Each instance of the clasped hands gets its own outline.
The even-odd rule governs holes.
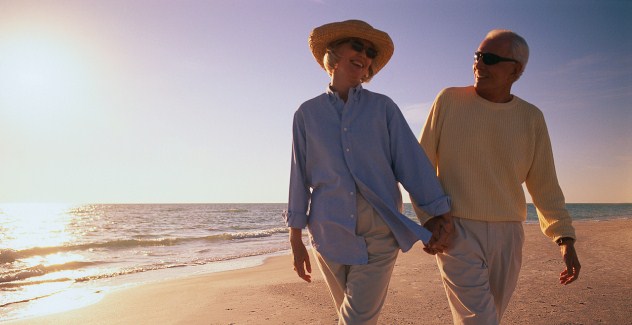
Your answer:
[[[444,252],[451,245],[454,234],[454,224],[451,214],[449,213],[432,218],[424,224],[425,228],[432,232],[431,238],[423,249],[426,253],[433,255]],[[293,262],[294,270],[300,278],[307,282],[311,282],[311,274],[312,270],[308,252],[302,240],[302,229],[290,228],[290,240],[293,256]]]
[[[442,253],[450,247],[454,234],[454,223],[450,212],[442,215],[434,217],[427,221],[423,226],[432,233],[432,236],[428,243],[424,245],[423,250],[427,253],[433,255],[438,253]]]

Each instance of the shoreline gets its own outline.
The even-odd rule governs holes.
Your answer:
[[[36,324],[132,324],[147,323],[174,324],[334,324],[336,320],[334,307],[319,270],[313,260],[312,283],[308,284],[299,279],[292,270],[290,257],[286,254],[267,258],[262,265],[242,269],[195,275],[135,286],[106,293],[98,302],[73,310],[36,317],[0,322],[7,325]],[[518,285],[503,319],[503,324],[549,324],[553,323],[576,324],[630,324],[629,316],[632,304],[629,294],[632,290],[632,284],[628,284],[626,271],[632,264],[628,255],[632,248],[632,219],[612,219],[608,220],[573,221],[579,239],[576,245],[582,267],[579,280],[567,286],[558,285],[558,275],[563,266],[558,247],[542,234],[537,224],[524,224],[526,239],[524,249],[523,265]],[[434,257],[424,254],[418,242],[409,253],[400,253],[392,278],[388,296],[380,318],[380,324],[451,324],[451,315]]]
[[[86,307],[99,302],[109,294],[132,289],[139,287],[163,283],[219,273],[228,273],[239,270],[259,267],[265,264],[267,259],[290,254],[290,249],[260,255],[255,255],[226,260],[217,261],[212,263],[181,268],[167,268],[155,270],[149,272],[131,273],[121,277],[106,278],[93,283],[80,283],[77,287],[67,288],[60,292],[43,295],[33,299],[14,302],[0,307],[1,312],[3,307],[9,309],[3,313],[9,315],[6,320],[0,311],[0,325],[8,322],[43,317]],[[55,306],[58,310],[51,312],[51,305]]]

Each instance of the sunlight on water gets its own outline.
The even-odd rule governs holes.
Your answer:
[[[71,207],[63,204],[2,204],[0,207],[1,214],[0,226],[2,229],[0,236],[0,245],[4,248],[8,248],[18,250],[34,247],[49,247],[58,246],[72,241],[75,236],[67,230],[73,216],[65,213]]]
[[[11,285],[6,285],[1,291],[0,305],[5,304],[0,313],[0,320],[27,317],[67,311],[93,303],[101,298],[103,294],[85,287],[77,287],[72,279],[96,274],[99,270],[82,270],[83,266],[90,263],[85,256],[72,252],[58,251],[59,247],[74,244],[80,234],[75,234],[77,228],[74,224],[78,217],[70,210],[72,206],[61,204],[21,204],[0,204],[0,251],[20,253],[19,255],[7,256],[4,264],[0,264],[4,282],[14,278],[15,284],[22,283],[18,291]],[[16,309],[17,305],[9,302],[20,302],[24,302]],[[18,257],[19,262],[12,259]]]
[[[71,288],[46,297],[28,302],[27,305],[22,308],[11,313],[10,319],[32,317],[63,312],[83,307],[97,302],[103,298],[105,292],[101,291],[95,292],[94,290],[87,288]]]
[[[0,209],[0,262],[5,263],[0,265],[0,283],[12,280],[24,280],[38,276],[38,281],[68,276],[64,279],[72,279],[69,274],[63,275],[58,271],[67,270],[71,271],[81,267],[82,263],[89,263],[84,256],[71,252],[59,251],[59,247],[73,243],[76,237],[73,233],[71,223],[75,217],[67,213],[69,206],[61,204],[1,204]]]
[[[45,256],[40,255],[22,259],[21,262],[26,266],[33,266],[40,265],[44,266],[59,265],[66,264],[64,263],[82,261],[86,258],[78,254],[72,253],[56,253],[54,254],[49,254]]]

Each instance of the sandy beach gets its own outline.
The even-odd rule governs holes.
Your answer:
[[[336,324],[337,319],[333,305],[318,269],[313,270],[313,282],[309,284],[302,281],[292,272],[290,255],[272,257],[259,267],[204,275],[139,286],[109,293],[99,302],[82,308],[46,316],[2,323],[7,325],[26,324]],[[579,240],[576,245],[582,266],[580,280],[568,286],[558,285],[558,275],[563,267],[559,249],[541,233],[537,224],[525,224],[526,240],[523,265],[518,286],[503,320],[503,324],[632,324],[632,284],[626,280],[632,265],[632,220],[574,222]],[[379,324],[451,324],[451,316],[434,258],[424,253],[419,244],[409,252],[400,255],[394,271],[388,296]]]

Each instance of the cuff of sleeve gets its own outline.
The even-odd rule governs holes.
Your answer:
[[[547,230],[548,234],[545,232],[548,236],[550,238],[556,243],[560,238],[568,237],[576,240],[575,230],[571,223],[570,219],[563,221],[559,221],[552,224]]]
[[[444,214],[450,211],[451,207],[451,200],[449,196],[443,196],[438,199],[424,205],[417,204],[413,205],[414,209],[421,224],[422,225],[430,219],[436,216]]]
[[[290,211],[284,211],[283,214],[287,227],[302,229],[306,227],[307,225],[307,215],[303,213],[294,213]]]
[[[553,241],[556,243],[558,243],[559,240],[563,238],[570,238],[576,241],[576,237],[574,233],[573,231],[573,233],[563,234],[556,236],[553,237]]]
[[[566,243],[570,241],[570,243],[574,243],[576,241],[575,238],[567,237],[561,237],[555,241],[559,247],[560,246],[565,245]]]

